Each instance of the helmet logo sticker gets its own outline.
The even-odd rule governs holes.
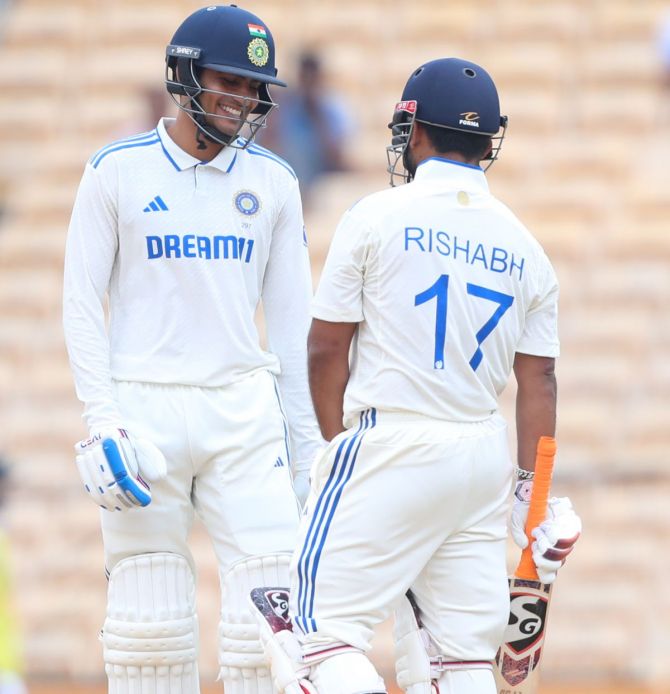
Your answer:
[[[417,104],[416,100],[407,100],[405,101],[401,101],[397,103],[395,107],[395,111],[406,111],[413,114],[416,113],[417,108]]]
[[[260,201],[256,194],[251,191],[243,190],[235,194],[234,199],[234,205],[238,212],[246,216],[252,216],[258,213],[261,207]]]
[[[269,46],[263,38],[255,38],[248,43],[247,54],[250,62],[259,67],[263,67],[268,63],[269,57]]]
[[[248,23],[248,27],[250,35],[262,38],[267,38],[267,32],[265,28],[261,25],[254,24]]]
[[[478,113],[474,112],[465,112],[460,114],[461,118],[459,124],[477,128],[481,127],[478,121],[480,117]]]

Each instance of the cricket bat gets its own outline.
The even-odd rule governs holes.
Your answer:
[[[502,645],[496,656],[494,671],[497,694],[536,694],[539,690],[539,665],[545,638],[547,617],[551,594],[551,584],[544,584],[539,581],[530,546],[534,540],[529,532],[545,520],[557,443],[554,438],[543,436],[538,442],[534,480],[525,531],[529,539],[529,545],[522,552],[521,558],[513,577],[509,579],[510,595],[510,614]]]

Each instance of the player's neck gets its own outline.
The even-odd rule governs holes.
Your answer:
[[[475,159],[469,158],[460,153],[456,152],[445,152],[441,153],[436,153],[434,156],[444,159],[474,166],[478,166],[480,162],[479,163],[479,159]]]
[[[458,152],[439,152],[433,149],[428,152],[423,158],[422,161],[431,158],[443,159],[470,165],[473,166],[479,166],[480,162],[479,159],[475,159],[469,158]]]
[[[197,127],[190,119],[184,119],[179,117],[167,126],[167,132],[171,139],[183,150],[192,156],[202,161],[209,161],[216,157],[223,148],[223,146],[208,139]]]

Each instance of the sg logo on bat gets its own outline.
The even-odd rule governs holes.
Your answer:
[[[550,586],[536,582],[515,578],[510,583],[510,614],[503,645],[496,656],[496,662],[501,679],[512,689],[498,688],[498,694],[527,694],[529,685],[528,678],[539,662],[544,641],[547,611],[550,597]]]
[[[542,596],[532,593],[518,593],[511,596],[510,615],[506,636],[507,643],[511,649],[520,654],[530,648],[536,643],[538,635],[543,633],[548,601]]]

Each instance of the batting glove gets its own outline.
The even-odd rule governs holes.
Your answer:
[[[525,529],[533,483],[532,479],[519,479],[516,484],[513,499],[513,505],[510,523],[510,531],[514,541],[517,546],[524,550],[528,543],[528,539],[526,535]]]
[[[581,519],[575,512],[568,497],[557,498],[552,496],[548,503],[546,518],[540,525],[532,530],[531,534],[535,539],[531,546],[533,559],[541,582],[548,584],[554,581],[558,571],[572,550],[581,533],[582,527]],[[510,525],[510,530],[515,543],[523,550],[529,545],[525,529],[533,481],[529,480],[519,480],[516,485]]]
[[[556,578],[558,571],[574,548],[575,544],[579,538],[582,530],[581,518],[575,513],[568,497],[550,499],[546,520],[530,532],[536,541],[532,543],[533,560],[536,566],[540,581],[546,584],[552,583]]]
[[[150,484],[166,478],[167,470],[165,458],[158,448],[147,440],[133,437],[124,429],[115,429],[111,428],[92,433],[91,437],[75,444],[76,462],[84,487],[95,503],[104,509],[110,511],[124,511],[131,508],[147,506],[152,500]]]

